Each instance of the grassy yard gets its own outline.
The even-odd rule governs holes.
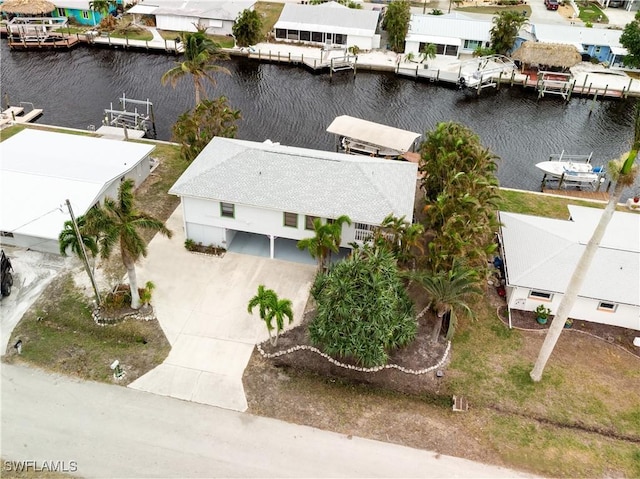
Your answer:
[[[579,18],[585,23],[592,23],[590,24],[599,23],[609,23],[608,19],[604,12],[598,7],[596,3],[586,2],[577,2],[580,13],[579,14]]]
[[[260,1],[255,4],[255,9],[261,16],[263,24],[262,33],[265,40],[277,21],[284,7],[284,3],[264,2]]]
[[[530,19],[531,13],[531,7],[525,4],[521,5],[509,6],[500,6],[496,5],[486,6],[481,5],[475,6],[469,6],[459,7],[455,8],[455,11],[463,12],[476,13],[489,14],[494,15],[500,12],[505,11],[514,11],[519,13],[526,12],[526,17]]]
[[[498,203],[498,207],[501,211],[505,211],[515,213],[528,214],[560,219],[568,219],[569,212],[566,206],[570,204],[591,207],[604,208],[605,204],[598,202],[592,202],[584,200],[578,200],[570,198],[556,197],[527,192],[522,191],[506,190],[501,190],[501,199]]]
[[[136,40],[149,41],[153,40],[153,34],[146,30],[141,31],[120,33],[114,32],[110,33],[110,37],[115,38],[119,38],[123,39],[127,38],[130,40]]]

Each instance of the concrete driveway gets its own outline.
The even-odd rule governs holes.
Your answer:
[[[150,243],[148,257],[142,261],[138,269],[138,278],[141,285],[149,279],[156,284],[152,302],[159,321],[172,347],[170,354],[162,364],[130,384],[131,388],[238,411],[246,411],[247,404],[242,383],[242,375],[256,343],[269,338],[266,326],[259,318],[257,310],[251,315],[247,313],[247,305],[261,283],[277,292],[279,297],[293,301],[294,322],[290,327],[300,324],[316,269],[313,265],[294,263],[247,255],[228,253],[222,258],[191,253],[184,248],[184,239],[182,210],[179,206],[167,222],[167,227],[174,232],[172,240],[158,235]]]

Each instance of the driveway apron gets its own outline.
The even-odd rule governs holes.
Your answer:
[[[168,356],[162,364],[130,384],[130,388],[239,411],[248,409],[242,381],[242,376],[256,343],[267,340],[268,332],[255,309],[253,316],[247,312],[247,305],[261,283],[276,292],[280,298],[288,298],[293,302],[294,322],[287,329],[300,324],[315,272],[315,266],[240,254],[228,253],[221,257],[192,253],[185,250],[182,208],[178,207],[167,222],[167,227],[175,233],[171,239],[158,235],[149,244],[148,256],[141,263],[138,269],[139,285],[149,280],[156,285],[152,302],[159,322],[172,347]]]

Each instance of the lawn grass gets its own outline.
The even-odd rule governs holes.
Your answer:
[[[136,40],[149,41],[153,40],[153,35],[150,31],[146,30],[130,32],[117,33],[115,32],[110,33],[110,38],[118,38],[132,40]]]
[[[579,17],[585,24],[588,23],[594,24],[595,23],[601,23],[605,24],[609,23],[608,17],[605,14],[597,5],[596,3],[586,2],[577,2],[579,9]]]
[[[12,333],[10,345],[22,340],[22,352],[19,356],[14,352],[4,357],[7,362],[25,362],[49,370],[86,379],[107,382],[114,382],[110,366],[115,359],[119,360],[127,374],[121,383],[127,384],[161,363],[169,353],[170,346],[157,321],[145,321],[128,319],[112,326],[98,326],[91,316],[90,300],[77,289],[70,273],[57,278],[49,285],[40,298],[25,314]]]
[[[260,14],[262,21],[262,36],[266,39],[277,21],[284,7],[284,3],[266,2],[259,1],[255,5],[255,10]]]
[[[605,203],[583,200],[567,197],[552,196],[517,190],[510,190],[500,189],[501,198],[498,202],[498,209],[502,211],[540,216],[559,219],[568,219],[569,214],[568,205],[574,205],[599,208],[605,208]]]

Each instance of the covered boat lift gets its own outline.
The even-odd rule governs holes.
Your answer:
[[[343,150],[347,153],[379,157],[402,157],[405,153],[415,151],[416,141],[421,135],[417,133],[345,115],[335,118],[326,131],[336,135],[336,151]]]

